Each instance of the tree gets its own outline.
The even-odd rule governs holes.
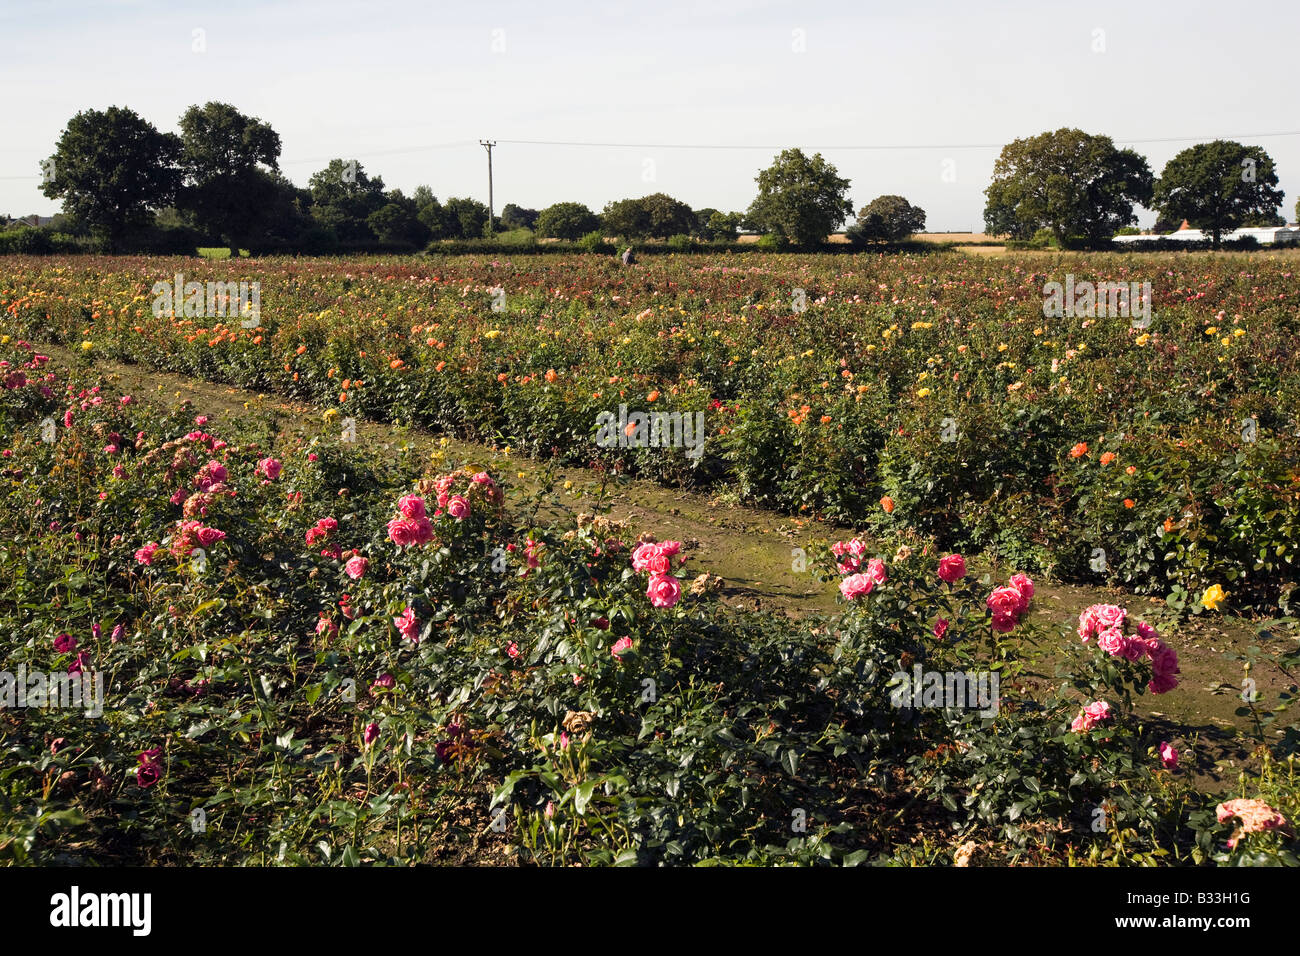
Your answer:
[[[369,216],[387,203],[381,177],[370,179],[359,162],[353,160],[333,159],[326,168],[314,174],[308,181],[312,199],[311,214],[318,223],[332,232],[340,242],[362,244],[373,241],[375,237],[367,222]]]
[[[645,210],[648,235],[655,238],[666,239],[671,236],[695,233],[698,229],[698,223],[694,213],[689,205],[663,193],[655,193],[639,200]]]
[[[820,244],[852,214],[852,206],[847,197],[850,182],[838,176],[835,167],[825,161],[819,153],[809,158],[798,148],[783,150],[770,167],[760,172],[756,179],[760,193],[750,206],[747,216],[761,231],[772,233],[801,245]]]
[[[640,199],[626,199],[607,203],[601,215],[601,221],[605,232],[628,239],[641,238],[650,234],[649,213]]]
[[[706,221],[702,219],[702,231],[706,239],[721,241],[733,241],[737,238],[738,232],[744,218],[744,214],[738,212],[724,213],[714,210]]]
[[[210,102],[202,107],[192,106],[181,116],[182,163],[186,182],[178,194],[178,205],[191,216],[196,226],[227,244],[233,257],[238,257],[240,246],[250,241],[264,224],[259,220],[274,187],[261,167],[277,172],[281,145],[279,135],[267,124],[241,113],[229,104]]]
[[[540,214],[537,210],[522,207],[508,202],[502,210],[500,216],[500,222],[506,229],[534,229]]]
[[[430,238],[430,230],[418,219],[418,207],[414,198],[408,198],[399,190],[394,189],[387,194],[387,203],[367,217],[367,223],[373,233],[381,242],[414,246],[420,246]]]
[[[428,186],[422,184],[414,191],[412,199],[415,204],[417,218],[428,231],[429,238],[436,240],[450,238],[455,234],[458,235],[460,227],[458,222],[453,225],[450,221],[444,208]]]
[[[1274,224],[1283,197],[1271,157],[1262,148],[1245,146],[1237,142],[1218,140],[1191,147],[1180,152],[1169,161],[1154,188],[1153,204],[1164,216],[1173,219],[1186,219],[1190,225],[1210,233],[1213,247],[1219,248],[1222,233],[1250,223]]]
[[[547,207],[536,218],[536,231],[541,236],[569,240],[576,240],[600,227],[600,220],[586,205],[574,202],[560,202]]]
[[[1135,223],[1134,203],[1146,204],[1151,200],[1153,178],[1145,159],[1133,150],[1116,148],[1110,138],[1065,128],[1024,139],[1018,139],[1004,147],[994,167],[994,179],[986,190],[985,231],[1023,239],[1029,238],[1040,228],[1049,228],[1062,247],[1081,241],[1096,246],[1108,241],[1120,227]]]
[[[911,205],[904,197],[893,195],[883,195],[873,200],[858,212],[856,224],[848,229],[848,238],[856,244],[872,242],[897,242],[916,232],[925,229],[926,217],[924,210]]]
[[[182,141],[174,134],[162,133],[131,110],[113,106],[104,111],[84,110],[69,120],[47,168],[47,178],[40,189],[47,198],[63,198],[63,211],[105,241],[110,251],[117,251],[123,237],[131,227],[149,223],[153,211],[172,204],[181,180],[179,161]]]
[[[487,205],[471,198],[453,198],[448,199],[444,207],[446,218],[454,237],[466,239],[483,239],[489,214]]]

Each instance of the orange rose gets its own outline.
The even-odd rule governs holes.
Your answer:
[[[1088,453],[1088,446],[1086,442],[1079,442],[1070,450],[1070,457],[1075,458],[1082,457]]]
[[[893,500],[890,496],[886,495],[880,499],[880,503],[884,511],[888,514],[893,512],[895,506]]]

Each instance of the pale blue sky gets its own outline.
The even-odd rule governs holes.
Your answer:
[[[125,105],[171,132],[186,106],[222,100],[271,123],[283,138],[282,168],[299,185],[332,157],[358,158],[369,173],[408,192],[426,182],[438,196],[471,195],[486,201],[486,158],[478,139],[775,147],[752,149],[579,148],[500,144],[494,152],[496,208],[577,200],[598,210],[609,200],[665,191],[697,207],[743,210],[754,196],[754,176],[783,145],[821,151],[851,182],[855,209],[881,193],[899,193],[928,211],[931,231],[981,229],[984,194],[998,148],[967,148],[1072,125],[1125,142],[1190,137],[1187,141],[1134,143],[1158,174],[1175,151],[1204,139],[1300,129],[1299,2],[1280,0],[1235,4],[1198,0],[966,3],[938,0],[831,2],[760,0],[475,2],[462,5],[376,0],[370,3],[122,0],[96,3],[5,0],[0,9],[0,131],[0,212],[52,214],[59,204],[40,195],[38,162],[49,154],[67,120],[80,109]],[[1300,136],[1242,139],[1266,147],[1277,163],[1289,221],[1300,189]],[[933,146],[925,149],[847,150],[850,145]],[[207,50],[195,53],[194,30],[203,30]]]

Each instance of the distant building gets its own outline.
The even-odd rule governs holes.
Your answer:
[[[1286,226],[1249,227],[1223,232],[1220,237],[1222,242],[1229,242],[1253,237],[1260,245],[1293,245],[1300,244],[1300,225],[1291,224]],[[1128,244],[1164,240],[1182,242],[1207,242],[1212,240],[1212,235],[1204,230],[1191,228],[1185,219],[1178,230],[1167,234],[1120,235],[1113,237],[1115,242]]]

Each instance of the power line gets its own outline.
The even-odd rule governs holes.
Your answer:
[[[632,149],[658,149],[752,151],[781,151],[789,146],[729,144],[677,143],[624,143],[580,141],[514,140],[497,140],[500,144],[558,147]],[[945,144],[859,144],[804,147],[816,151],[876,151],[1000,149],[1007,143],[949,143]],[[1118,144],[1131,146],[1177,142],[1209,142],[1217,139],[1244,140],[1300,136],[1300,130],[1209,136],[1179,136],[1112,140]],[[365,151],[365,157],[400,155],[476,145],[471,139],[444,143]],[[338,156],[280,160],[280,166],[292,166],[331,161]],[[42,178],[40,174],[0,176],[0,181],[16,181]]]

